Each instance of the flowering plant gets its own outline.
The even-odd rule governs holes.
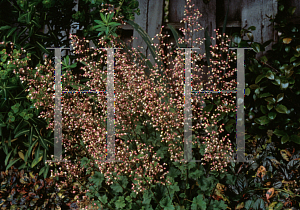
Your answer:
[[[157,54],[156,61],[165,63],[161,65],[154,65],[150,70],[150,75],[145,75],[147,60],[141,59],[141,54],[135,49],[126,50],[126,46],[117,38],[111,35],[109,44],[103,37],[99,40],[99,46],[121,48],[125,50],[115,52],[115,114],[116,142],[116,159],[123,162],[103,163],[105,156],[106,136],[105,95],[98,93],[72,93],[62,94],[62,117],[63,142],[66,152],[66,159],[72,163],[55,163],[61,166],[59,173],[53,175],[60,177],[61,186],[71,185],[75,182],[81,186],[84,193],[90,197],[96,197],[98,206],[104,205],[109,209],[120,208],[136,206],[141,207],[138,199],[144,198],[143,204],[149,207],[152,198],[160,207],[170,207],[175,192],[180,190],[174,179],[178,176],[178,168],[182,171],[181,180],[194,179],[199,186],[197,181],[203,173],[205,163],[198,165],[199,169],[188,175],[185,171],[196,167],[196,163],[171,162],[181,160],[183,156],[182,144],[184,131],[183,127],[184,117],[183,111],[184,99],[182,72],[184,68],[184,51],[172,52],[167,55],[163,55],[163,45],[153,45]],[[204,155],[204,161],[210,162],[209,170],[220,170],[224,172],[231,154],[231,141],[224,137],[219,141],[219,135],[223,132],[222,126],[227,125],[234,112],[233,101],[226,98],[221,101],[220,96],[212,97],[206,94],[206,108],[201,107],[204,101],[192,100],[192,107],[194,119],[202,119],[207,136],[200,135],[202,125],[198,122],[193,129],[196,135],[193,135],[193,152],[196,157]],[[82,68],[84,72],[82,80],[72,75],[70,68],[63,72],[62,79],[63,91],[78,90],[104,90],[107,85],[107,54],[105,50],[93,49],[82,50],[88,41],[81,40],[76,36],[70,36],[75,49],[75,54],[82,56],[77,61],[86,65]],[[54,107],[54,94],[50,94],[53,87],[53,67],[50,60],[46,59],[45,65],[41,65],[34,69],[20,70],[20,78],[29,82],[32,86],[28,89],[30,99],[35,100],[35,106],[45,108],[39,115],[43,118],[48,119],[49,124],[47,129],[53,129]],[[224,81],[219,87],[230,90],[233,79],[228,79],[235,74],[231,71],[225,73],[225,62],[220,62],[222,56],[228,56],[231,62],[233,56],[228,53],[227,40],[219,43],[222,47],[212,47],[211,69],[218,74],[223,73],[229,81]],[[197,195],[192,202],[193,210],[207,202],[201,195]],[[192,5],[187,0],[187,17],[184,21],[190,24],[191,16],[196,12],[198,18],[202,15],[197,11],[191,12]],[[192,62],[194,71],[201,71],[204,67]],[[201,56],[193,52],[191,57],[193,61],[201,60]],[[207,185],[216,181],[211,178],[200,179]],[[156,37],[161,44],[166,36],[161,34]],[[202,84],[195,84],[193,79],[193,87],[197,90],[201,90]],[[185,40],[181,38],[177,43],[188,43],[192,40]],[[189,183],[185,182],[184,195],[189,188]],[[92,175],[87,182],[84,173]],[[172,64],[175,68],[167,68],[167,64]],[[217,81],[211,87],[216,90]],[[173,45],[163,44],[169,49]],[[208,191],[212,188],[208,187],[203,191]],[[223,201],[220,208],[225,207]],[[184,34],[191,32],[183,30]],[[196,110],[203,110],[204,114]],[[218,125],[222,131],[218,132]],[[163,191],[160,196],[159,189]],[[127,190],[129,184],[131,189]]]

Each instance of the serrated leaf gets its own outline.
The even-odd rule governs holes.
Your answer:
[[[204,195],[200,194],[198,196],[193,198],[193,201],[191,207],[192,210],[206,210],[207,206],[206,208],[206,203],[203,198],[203,196]]]
[[[276,108],[275,106],[275,110],[279,113],[287,114],[288,110],[287,107],[281,104],[279,106],[278,104]]]
[[[119,198],[115,203],[116,208],[118,209],[122,209],[126,206],[124,198],[124,196],[119,196]]]

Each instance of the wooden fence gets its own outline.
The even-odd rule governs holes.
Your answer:
[[[203,16],[198,20],[205,29],[207,26],[210,37],[216,37],[214,29],[219,28],[221,30],[228,6],[229,10],[226,31],[233,30],[238,31],[245,27],[255,26],[256,30],[252,32],[255,42],[263,43],[271,39],[273,39],[275,43],[278,39],[278,33],[273,28],[273,23],[270,22],[268,16],[276,17],[275,16],[278,10],[278,4],[277,0],[211,0],[206,4],[201,0],[191,0]],[[161,26],[165,26],[165,30],[169,30],[167,24],[170,24],[177,29],[185,27],[184,23],[179,23],[184,17],[184,7],[186,3],[186,0],[168,0],[168,7],[169,11],[168,18],[169,22],[163,22],[164,11],[164,7],[167,1],[163,0],[139,0],[140,15],[135,16],[135,22],[139,24],[149,35],[152,38],[160,32]],[[136,48],[141,45],[144,49],[143,52],[147,52],[147,57],[153,61],[152,57],[149,58],[149,50],[137,31],[129,25],[123,27],[123,30],[127,30],[127,34],[131,34],[139,39],[133,41],[132,46]],[[300,0],[286,0],[288,5],[296,7],[294,22],[300,24]],[[194,38],[199,37],[204,38],[204,29],[195,34]],[[201,48],[200,53],[203,55],[205,51],[204,44],[200,46],[196,46]],[[271,44],[265,49],[267,50],[271,49]],[[124,38],[128,39],[129,37]]]

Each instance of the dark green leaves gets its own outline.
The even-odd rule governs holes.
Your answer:
[[[275,106],[275,110],[279,113],[286,114],[288,113],[288,111],[287,107],[281,104],[279,104],[279,106],[278,104],[276,108]]]
[[[207,205],[206,202],[205,202],[203,197],[205,197],[201,194],[197,195],[199,196],[193,198],[193,202],[191,206],[191,209],[194,210],[206,210],[207,207],[205,206]]]
[[[95,171],[95,173],[90,179],[91,182],[94,183],[97,187],[101,187],[102,185],[103,180],[104,182],[104,175],[99,172],[100,171]]]

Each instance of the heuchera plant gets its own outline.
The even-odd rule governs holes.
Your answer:
[[[172,184],[166,177],[169,165],[161,161],[168,158],[172,161],[183,159],[184,123],[184,80],[185,57],[183,48],[164,55],[163,49],[164,45],[170,50],[174,45],[162,42],[167,35],[160,34],[154,38],[159,38],[159,44],[154,45],[159,61],[166,65],[154,65],[149,76],[145,75],[146,66],[137,49],[125,50],[115,50],[115,64],[114,68],[116,148],[115,158],[124,162],[100,162],[105,160],[106,132],[106,98],[104,93],[62,93],[62,117],[63,145],[66,151],[66,160],[72,160],[71,163],[60,162],[55,164],[61,165],[60,172],[52,175],[65,178],[59,185],[64,186],[72,183],[85,176],[84,172],[94,175],[91,179],[93,185],[100,187],[104,184],[114,186],[117,192],[122,192],[130,182],[132,191],[137,194],[142,192],[157,183],[170,186]],[[203,98],[199,96],[192,96],[192,111],[194,119],[202,120],[202,125],[198,122],[192,129],[195,135],[202,126],[206,132],[207,136],[193,135],[193,148],[202,144],[206,147],[203,160],[210,164],[210,170],[226,171],[227,164],[232,155],[232,147],[231,140],[225,137],[220,138],[225,121],[232,117],[236,110],[234,105],[235,101],[231,94],[222,93],[220,94],[205,94]],[[62,91],[73,90],[94,90],[105,91],[107,74],[107,51],[102,49],[90,49],[82,50],[88,41],[82,40],[75,36],[71,36],[76,55],[89,54],[77,60],[85,65],[82,69],[84,72],[83,77],[87,82],[83,84],[69,69],[62,71]],[[54,95],[53,91],[54,81],[54,66],[51,61],[46,59],[45,64],[38,66],[34,69],[20,69],[20,79],[30,82],[29,95],[31,100],[35,100],[35,106],[45,108],[39,115],[43,118],[48,119],[48,129],[54,129]],[[235,52],[228,53],[228,38],[217,34],[218,41],[216,46],[210,46],[211,52],[210,67],[213,73],[214,82],[209,90],[231,90],[236,89],[235,75],[228,62],[233,62]],[[196,30],[200,30],[201,26],[195,21],[201,17],[200,12],[196,10],[192,11],[193,6],[188,0],[185,11],[187,17],[182,21],[188,24],[196,24]],[[111,36],[111,43],[106,43],[103,38],[99,39],[99,46],[119,48],[126,48],[116,37]],[[192,68],[194,72],[203,71],[203,65],[198,66],[195,62],[201,60],[202,56],[192,52]],[[192,79],[193,92],[203,90],[202,84],[194,84]],[[198,43],[191,40],[179,39],[179,43]],[[90,187],[85,193],[97,193]],[[192,32],[182,29],[185,36]],[[93,58],[100,54],[102,56],[97,61]],[[167,64],[172,64],[173,68],[166,68]],[[203,109],[204,98],[207,106]],[[103,205],[105,199],[99,199]],[[226,97],[220,101],[221,95]],[[179,164],[187,164],[183,162]]]

